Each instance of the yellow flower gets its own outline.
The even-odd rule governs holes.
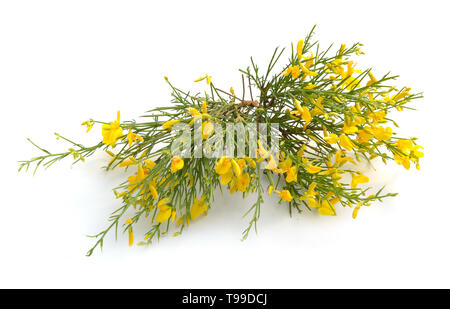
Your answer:
[[[120,167],[124,167],[137,164],[137,163],[136,159],[132,156],[130,156],[128,160],[123,161],[119,166]]]
[[[368,117],[371,121],[372,126],[373,125],[377,125],[378,123],[382,123],[386,122],[385,118],[386,114],[386,112],[381,110],[382,111],[377,111],[368,115]]]
[[[344,125],[342,131],[346,134],[353,134],[358,132],[358,128],[354,125],[352,124],[350,120],[347,119],[344,123]]]
[[[87,131],[85,132],[89,132],[92,128],[94,124],[93,121],[89,120],[88,121],[84,121],[81,125],[86,125],[87,127]]]
[[[172,209],[170,206],[164,205],[166,206],[161,207],[156,217],[156,221],[160,223],[167,221],[170,217],[172,221],[173,221],[176,215],[176,212],[172,211]]]
[[[120,193],[115,190],[113,190],[114,193],[117,199],[127,195],[127,194],[126,190],[125,192],[122,192]]]
[[[208,102],[204,101],[202,103],[202,113],[206,114],[207,112],[207,103]]]
[[[294,166],[288,169],[286,177],[286,182],[289,183],[295,181],[297,181],[297,168],[298,167]]]
[[[285,190],[280,191],[282,192],[278,191],[274,191],[279,194],[281,199],[283,200],[281,201],[285,201],[290,202],[292,200],[292,196],[290,192],[291,191]]]
[[[311,112],[312,116],[319,115],[325,114],[324,113],[324,105],[323,107],[322,102],[324,98],[325,97],[321,96],[314,102],[313,102],[315,106],[313,110]]]
[[[333,73],[341,75],[342,73],[343,75],[344,70],[342,66],[342,59],[336,59],[329,63],[328,62],[327,67],[332,70]]]
[[[375,137],[379,140],[382,141],[390,139],[392,135],[392,128],[388,127],[384,128],[379,126],[377,127],[372,128],[372,132]]]
[[[311,50],[310,52],[310,56],[308,57],[303,57],[308,60],[305,62],[305,66],[308,70],[314,63],[314,56]]]
[[[309,165],[304,168],[306,169],[308,173],[313,174],[320,172],[322,168],[319,166]]]
[[[102,142],[107,145],[114,147],[118,139],[123,135],[123,131],[121,127],[120,126],[120,111],[118,111],[117,114],[117,120],[108,124],[103,124],[102,127],[102,132],[103,140]]]
[[[184,163],[183,159],[178,156],[174,156],[171,161],[171,173],[175,173],[176,171],[180,170],[184,167]]]
[[[307,68],[301,63],[300,62],[300,67],[302,71],[303,71],[306,76],[315,76],[319,74],[316,72],[311,71]]]
[[[358,136],[357,141],[362,144],[367,143],[373,138],[373,135],[365,130],[361,130],[359,131],[358,132]]]
[[[417,163],[415,168],[420,169],[419,159],[424,156],[423,152],[419,151],[419,149],[423,149],[423,147],[419,145],[414,145],[412,140],[403,140],[401,139],[397,141],[397,146],[403,154],[394,153],[394,158],[397,163],[403,165],[406,169],[410,169],[410,161]]]
[[[281,200],[284,202],[288,202],[292,201],[292,197],[291,192],[287,191],[289,190],[285,190],[279,191],[275,190],[276,194],[277,192],[279,196],[280,195]]]
[[[401,155],[395,154],[394,155],[394,160],[395,160],[397,164],[403,165],[405,169],[409,170],[410,166],[410,161],[408,156]]]
[[[126,223],[128,225],[133,223],[133,220],[130,218],[129,218],[125,221],[125,225]]]
[[[347,90],[352,90],[358,88],[360,85],[360,80],[352,76],[350,76],[344,81],[343,86],[345,86]]]
[[[314,191],[315,188],[317,184],[316,182],[312,182],[309,186],[308,189],[300,199],[302,200],[306,200],[308,202],[309,206],[313,208],[317,207],[317,201],[315,197],[318,193]]]
[[[287,77],[288,76],[291,74],[292,68],[293,67],[288,67],[284,72],[283,70],[282,75]]]
[[[170,200],[170,199],[166,197],[166,198],[161,199],[158,203],[157,206],[159,208],[165,206]]]
[[[271,195],[274,188],[275,187],[271,185],[270,187],[269,185],[268,192],[269,197]]]
[[[179,218],[176,221],[176,222],[178,226],[183,223],[186,218],[186,225],[189,226],[190,220],[190,219],[185,216],[183,216]]]
[[[336,153],[335,158],[336,159],[335,162],[336,166],[338,166],[342,165],[347,162],[351,162],[355,164],[355,163],[351,157],[345,157],[345,154],[343,158],[342,155],[342,150],[338,150]]]
[[[366,86],[368,86],[376,82],[377,82],[377,80],[371,72],[368,72],[370,79],[371,80],[367,82]]]
[[[354,125],[361,125],[365,124],[366,120],[364,117],[356,116],[355,115],[353,122]],[[356,109],[356,113],[360,113],[360,107],[358,103],[355,103],[355,107],[352,107]]]
[[[362,174],[354,175],[353,173],[352,176],[351,188],[356,188],[358,184],[362,183],[366,183],[369,182],[369,178],[366,176]]]
[[[323,200],[321,203],[319,208],[318,209],[319,214],[326,216],[335,216],[336,214],[334,206],[330,204],[331,203],[327,200]]]
[[[143,167],[140,165],[138,165],[138,170],[136,176],[129,176],[128,179],[129,184],[128,186],[128,190],[130,193],[138,189],[138,186],[136,184],[140,183],[142,180],[146,178],[146,176]],[[139,186],[142,187],[142,186],[143,185]]]
[[[318,86],[314,85],[315,84],[308,84],[308,85],[303,88],[303,89],[307,90],[312,89]]]
[[[344,79],[350,77],[351,77],[355,70],[354,69],[355,64],[354,63],[353,61],[348,61],[347,64],[347,72],[341,72],[341,76],[343,80]]]
[[[424,153],[418,150],[419,149],[423,149],[423,147],[419,145],[415,145],[410,151],[410,156],[411,160],[415,161],[420,158],[424,157]]]
[[[194,119],[197,119],[201,118],[201,114],[197,109],[190,107],[189,106],[188,111]]]
[[[231,161],[226,156],[222,156],[217,162],[215,166],[215,170],[217,174],[222,175],[226,174],[230,171],[231,167]]]
[[[137,134],[133,133],[130,129],[127,135],[128,142],[128,146],[131,147],[132,144],[136,141],[136,142],[138,141],[143,142],[143,138]]]
[[[287,173],[290,168],[291,168],[292,164],[292,160],[289,156],[287,159],[284,159],[280,154],[280,162],[278,166],[280,170],[280,173]]]
[[[405,140],[399,139],[397,142],[397,147],[405,154],[409,154],[409,150],[413,148],[413,144],[411,140]]]
[[[339,138],[339,145],[348,150],[351,151],[355,146],[352,142],[346,135],[342,134],[341,134]]]
[[[410,95],[409,90],[410,92],[411,88],[406,88],[406,89],[396,95],[395,95],[390,99],[395,102],[400,100]]]
[[[297,116],[301,116],[302,118],[305,122],[305,127],[312,119],[312,117],[310,112],[306,106],[301,106],[299,101],[296,99],[294,99],[295,107],[296,105],[296,110],[295,110],[290,113]]]
[[[250,177],[248,173],[244,173],[244,174],[238,176],[237,179],[237,189],[243,192],[245,192],[246,191],[248,186],[250,182]]]
[[[166,121],[162,126],[162,127],[164,130],[168,130],[172,129],[172,127],[176,124],[180,122],[180,120],[168,120],[170,121]]]
[[[299,77],[301,73],[300,69],[298,65],[294,65],[296,66],[291,66],[282,73],[284,76],[288,76],[291,75],[293,79],[295,79]]]
[[[158,194],[154,184],[150,184],[149,187],[150,193],[155,201],[158,199]]]
[[[144,160],[144,164],[145,168],[149,169],[149,170],[153,169],[156,164],[155,162],[149,159],[145,159],[147,160]]]
[[[312,117],[307,107],[305,106],[303,106],[302,118],[305,122],[305,127],[312,119]]]
[[[212,135],[214,130],[214,126],[213,123],[209,122],[203,122],[202,125],[202,138],[206,140],[207,139]]]
[[[207,211],[208,207],[205,202],[205,198],[206,197],[202,196],[201,200],[200,200],[196,198],[194,199],[194,203],[191,208],[190,211],[190,213],[191,219],[195,219],[199,216]]]
[[[207,84],[209,85],[211,82],[211,77],[209,75],[205,75],[205,76],[200,77],[195,80],[194,81],[194,82],[198,82],[206,79]]]
[[[324,137],[324,140],[328,143],[330,144],[334,144],[338,142],[339,141],[339,137],[335,134],[334,133],[330,133],[327,137]]]
[[[272,170],[272,171],[276,171],[277,165],[277,164],[273,156],[271,155],[270,154],[269,160],[266,166],[265,165],[265,169]]]
[[[260,140],[258,138],[257,142],[258,146],[258,152],[259,156],[263,159],[267,158],[269,156],[269,152],[266,150],[264,148]],[[260,162],[259,160],[258,162]]]
[[[168,198],[164,198],[158,202],[157,206],[159,210],[157,217],[156,215],[156,220],[161,223],[167,221],[170,217],[172,222],[174,220],[176,216],[176,212],[174,211],[173,211],[172,207],[171,207],[165,204],[170,200]]]

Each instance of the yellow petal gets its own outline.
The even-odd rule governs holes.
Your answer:
[[[303,106],[303,108],[302,119],[305,121],[305,125],[309,123],[312,119],[311,115],[309,111],[306,106]]]
[[[346,135],[342,134],[341,134],[339,139],[339,145],[348,150],[351,151],[355,146],[352,142]]]
[[[204,139],[208,139],[212,134],[214,130],[214,126],[213,123],[209,122],[203,122],[202,125],[202,138]]]
[[[150,185],[149,189],[152,196],[155,201],[158,199],[158,194],[156,188],[152,185]]]
[[[352,175],[352,176],[351,188],[356,188],[358,184],[362,183],[366,183],[369,182],[369,178],[366,176],[362,174],[358,174],[360,175]]]
[[[282,201],[285,201],[290,202],[292,200],[292,196],[290,192],[291,191],[285,190],[281,190],[283,191],[279,192],[280,198],[281,196]]]
[[[220,177],[220,183],[223,185],[227,185],[231,180],[233,176],[233,173],[231,169],[229,169],[229,170],[226,174],[222,174]]]
[[[318,166],[309,165],[311,166],[307,166],[306,169],[308,173],[313,174],[320,172],[322,168]]]
[[[321,204],[321,207],[318,208],[318,212],[322,215],[327,216],[332,216],[336,215],[334,207],[328,202],[330,201],[324,200],[323,200]]]
[[[275,160],[272,155],[271,156],[270,154],[269,161],[265,167],[265,169],[271,170],[273,171],[277,168],[277,164]]]
[[[360,208],[360,206],[356,206],[358,207],[355,207],[352,213],[352,218],[355,219],[356,219],[358,212]]]
[[[169,208],[169,209],[164,210],[160,210],[158,213],[157,218],[156,216],[156,221],[162,223],[166,221],[171,217],[172,211],[170,207]]]
[[[207,77],[205,76],[201,76],[203,77],[200,77],[195,80],[194,81],[194,82],[198,82],[203,80]]]
[[[228,173],[231,168],[231,161],[225,156],[224,156],[218,160],[215,166],[215,170],[217,174],[222,175]]]
[[[302,56],[303,44],[303,40],[299,40],[297,44],[297,54],[299,61],[301,60]]]
[[[149,169],[149,170],[153,169],[156,164],[155,162],[149,159],[145,159],[147,160],[144,160],[144,164],[145,168]]]
[[[233,159],[231,159],[231,165],[234,172],[236,176],[242,175],[241,174],[241,169],[237,162]]]
[[[173,126],[174,125],[180,122],[180,120],[170,120],[166,122],[162,125],[162,128],[166,130],[170,130]]]
[[[332,133],[330,134],[326,137],[324,137],[324,139],[327,143],[332,144],[334,144],[338,142],[339,141],[339,137],[336,134]]]
[[[132,246],[134,242],[134,236],[132,228],[131,227],[128,229],[129,235],[129,246]]]
[[[294,166],[290,168],[289,169],[287,173],[286,180],[287,184],[288,183],[292,182],[297,181],[297,168],[298,167]]]

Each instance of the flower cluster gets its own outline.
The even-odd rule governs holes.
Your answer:
[[[284,51],[276,49],[266,70],[262,72],[252,59],[251,66],[242,71],[243,93],[239,97],[231,87],[228,92],[215,86],[210,75],[199,77],[195,82],[206,82],[207,91],[202,95],[195,95],[177,88],[165,77],[172,90],[173,106],[156,108],[148,112],[143,122],[129,121],[121,122],[119,111],[115,121],[109,122],[90,120],[83,122],[89,132],[97,123],[101,125],[102,141],[91,147],[85,147],[57,134],[72,146],[67,152],[53,154],[32,143],[46,154],[27,161],[21,161],[21,169],[32,164],[48,166],[70,155],[74,157],[74,162],[83,161],[97,150],[102,150],[112,157],[105,169],[123,168],[132,171],[132,175],[114,189],[115,196],[122,201],[122,206],[111,214],[109,226],[94,237],[98,239],[88,255],[98,246],[102,247],[105,234],[121,225],[128,232],[130,246],[134,243],[133,226],[140,221],[150,226],[139,244],[147,244],[174,229],[173,236],[177,236],[193,221],[206,214],[212,206],[216,190],[228,189],[231,194],[238,193],[244,198],[253,193],[258,197],[245,214],[251,216],[248,228],[243,233],[244,239],[259,219],[261,205],[266,197],[274,195],[289,212],[309,210],[324,216],[334,216],[338,214],[337,206],[353,208],[353,219],[361,208],[395,194],[379,190],[371,192],[368,177],[361,172],[361,162],[379,159],[385,163],[390,159],[408,170],[413,163],[418,170],[423,153],[415,138],[399,137],[394,129],[397,125],[390,115],[409,109],[410,101],[422,97],[406,87],[399,88],[389,84],[396,76],[385,75],[375,76],[371,69],[359,69],[351,56],[363,54],[359,42],[349,47],[344,44],[333,54],[331,48],[321,51],[317,42],[312,42],[312,32],[298,42],[286,65],[280,65],[280,58]],[[199,139],[182,139],[180,144],[192,153],[198,151],[198,143],[203,145],[227,141],[220,133],[227,123],[256,124],[256,137],[260,126],[277,126],[280,137],[279,147],[274,151],[259,136],[252,150],[250,134],[240,136],[246,143],[246,155],[224,154],[216,157],[175,155],[172,150],[182,133],[177,127],[183,125],[188,137],[198,135]],[[236,143],[238,138],[232,135],[231,144]],[[217,143],[211,147],[217,150]]]

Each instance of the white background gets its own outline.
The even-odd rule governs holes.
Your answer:
[[[2,136],[1,150],[0,287],[147,288],[366,288],[450,287],[448,164],[449,71],[448,10],[443,1],[199,1],[0,1],[0,93]],[[217,85],[240,89],[240,76],[236,69],[247,67],[251,55],[264,66],[276,46],[288,47],[306,34],[314,24],[318,25],[315,38],[324,44],[362,42],[366,55],[356,59],[360,67],[374,66],[376,75],[389,71],[402,76],[396,83],[424,92],[425,98],[415,104],[418,110],[396,115],[402,136],[418,136],[426,151],[421,171],[406,171],[395,163],[367,172],[376,187],[386,184],[389,191],[401,193],[396,197],[361,210],[357,220],[352,220],[350,209],[339,209],[338,217],[322,217],[308,212],[289,218],[285,205],[279,205],[276,198],[266,198],[257,236],[253,232],[247,241],[241,243],[240,236],[248,221],[241,217],[253,198],[243,202],[238,196],[219,195],[208,216],[198,220],[180,237],[167,237],[148,247],[127,247],[127,235],[120,235],[119,240],[107,239],[103,253],[97,252],[90,258],[83,256],[93,243],[86,235],[98,232],[106,226],[106,218],[119,204],[110,190],[127,175],[118,171],[107,175],[101,168],[109,158],[100,153],[84,164],[71,167],[70,162],[61,163],[36,175],[17,173],[17,161],[40,154],[24,138],[29,137],[52,151],[64,151],[68,145],[56,140],[53,133],[58,132],[88,145],[96,143],[100,137],[99,127],[86,134],[79,122],[92,118],[111,122],[120,108],[123,120],[137,118],[150,108],[170,104],[170,92],[162,76],[167,75],[174,84],[185,89],[201,90],[203,86],[191,82],[200,75],[210,74]],[[136,239],[144,229],[136,230]]]

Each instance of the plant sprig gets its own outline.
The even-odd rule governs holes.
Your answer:
[[[113,189],[116,197],[122,201],[122,206],[111,214],[110,222],[104,230],[92,236],[97,241],[86,255],[91,255],[97,247],[103,248],[104,237],[113,229],[117,235],[119,225],[129,234],[129,245],[134,243],[133,226],[140,221],[146,222],[148,229],[139,245],[146,245],[175,229],[173,236],[179,236],[192,221],[207,214],[213,203],[217,191],[229,190],[231,194],[241,192],[243,199],[254,192],[256,200],[244,213],[244,217],[250,217],[248,227],[243,231],[242,239],[246,239],[253,228],[256,232],[265,195],[276,194],[290,215],[295,211],[317,211],[320,215],[333,216],[338,214],[336,206],[351,207],[355,219],[360,208],[397,194],[384,192],[384,187],[375,191],[365,185],[370,179],[360,171],[360,161],[370,162],[377,158],[385,162],[392,160],[408,169],[412,163],[420,168],[419,161],[423,154],[415,138],[398,137],[390,125],[398,126],[390,114],[393,110],[400,111],[413,109],[409,103],[422,97],[422,93],[411,93],[408,87],[396,87],[390,84],[398,76],[385,74],[377,79],[370,69],[358,69],[351,57],[363,55],[360,42],[347,47],[343,43],[336,51],[332,51],[332,45],[322,51],[318,41],[312,41],[314,27],[305,38],[292,47],[287,63],[280,63],[286,50],[277,47],[263,71],[251,57],[249,67],[240,70],[242,83],[242,95],[235,94],[233,87],[228,90],[217,87],[208,74],[199,78],[195,82],[206,82],[207,90],[202,94],[195,94],[178,88],[165,78],[172,92],[172,102],[170,106],[151,109],[141,117],[142,121],[120,121],[120,112],[114,122],[90,120],[83,123],[89,130],[95,125],[101,125],[103,140],[94,146],[86,147],[58,134],[58,138],[70,144],[71,148],[64,152],[52,153],[29,140],[43,155],[20,162],[19,170],[28,170],[33,164],[35,172],[40,166],[48,167],[67,157],[73,157],[75,163],[83,161],[97,151],[106,151],[112,157],[105,169],[129,168],[133,171],[130,177]],[[261,139],[261,127],[276,128],[280,136],[279,148],[273,153],[259,138],[255,156],[230,154],[217,157],[181,157],[172,153],[175,142],[181,139],[183,132],[175,129],[176,125],[184,125],[190,138],[184,146],[191,153],[198,151],[199,144],[194,141],[199,131],[202,148],[209,142],[229,142],[236,147],[240,139],[244,141],[246,154],[251,153],[251,133]],[[218,133],[230,123],[251,127],[247,133],[227,139]],[[343,180],[343,176],[351,177],[350,183]]]

